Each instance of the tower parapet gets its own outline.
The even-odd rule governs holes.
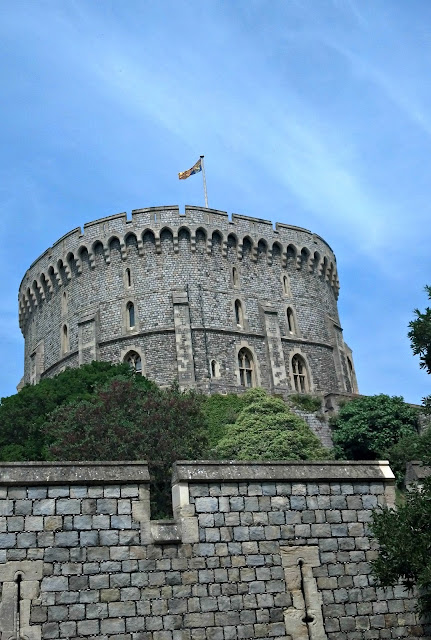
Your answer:
[[[130,221],[124,212],[92,221],[67,233],[32,263],[19,286],[19,323],[26,341],[24,382],[34,382],[45,376],[54,375],[67,366],[75,366],[96,359],[119,361],[126,360],[160,384],[169,384],[177,377],[182,387],[197,387],[209,391],[232,391],[255,384],[280,393],[299,391],[356,391],[352,357],[342,337],[337,308],[339,284],[335,255],[329,245],[317,235],[306,229],[257,218],[215,210],[188,206],[182,215],[176,205],[133,210]]]

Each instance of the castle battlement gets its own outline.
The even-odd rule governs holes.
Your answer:
[[[245,239],[251,243],[252,253],[256,256],[259,246],[264,247],[270,262],[274,246],[279,247],[285,262],[289,255],[297,260],[299,269],[304,261],[309,269],[314,269],[313,262],[318,261],[317,272],[324,270],[338,296],[339,283],[336,271],[336,259],[329,245],[319,236],[304,228],[278,223],[274,227],[271,221],[237,214],[233,214],[230,221],[227,212],[191,206],[185,206],[185,214],[180,214],[178,206],[165,206],[133,210],[132,219],[128,220],[125,212],[109,216],[84,224],[83,231],[78,227],[65,234],[31,264],[20,285],[19,295],[20,305],[20,327],[34,307],[44,300],[44,286],[54,276],[61,286],[61,281],[57,276],[59,269],[64,268],[66,272],[66,277],[70,278],[73,270],[72,265],[76,263],[78,274],[81,270],[81,252],[88,252],[92,266],[94,266],[94,249],[96,244],[101,243],[107,263],[109,264],[112,240],[117,240],[120,244],[123,259],[127,260],[126,244],[131,235],[135,238],[139,248],[142,248],[142,238],[145,233],[152,232],[157,242],[165,229],[172,233],[174,242],[178,242],[178,233],[183,230],[189,233],[192,240],[192,251],[197,230],[206,233],[209,250],[211,239],[209,234],[217,233],[221,234],[223,246],[226,247],[229,236],[233,237],[239,244],[239,258]]]
[[[294,391],[303,373],[293,373],[297,362],[301,363],[300,370],[307,373],[304,389],[319,391],[351,391],[355,386],[351,354],[342,338],[337,309],[339,283],[335,254],[324,240],[307,229],[243,215],[188,205],[182,215],[177,205],[132,210],[130,220],[124,212],[89,222],[66,233],[33,262],[25,274],[19,289],[19,321],[26,343],[24,381],[36,380],[45,375],[53,375],[66,366],[76,366],[90,359],[124,360],[130,352],[147,374],[161,384],[172,382],[176,373],[185,386],[234,390],[244,383],[235,350],[246,349],[247,361],[253,361],[252,383],[282,392]],[[171,358],[164,371],[155,361],[167,355]],[[152,354],[146,354],[151,343]]]

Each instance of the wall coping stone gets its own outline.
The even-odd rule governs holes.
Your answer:
[[[4,462],[0,464],[0,485],[39,485],[72,484],[76,485],[87,484],[108,484],[149,483],[150,478],[147,461],[128,461],[50,462],[39,462]]]
[[[180,482],[193,482],[197,483],[213,481],[227,482],[250,481],[296,481],[305,482],[322,480],[343,482],[356,481],[394,481],[394,475],[389,465],[389,461],[272,461],[268,462],[232,461],[177,461],[173,466],[173,484]]]

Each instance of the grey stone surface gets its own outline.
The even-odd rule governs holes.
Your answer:
[[[308,369],[307,390],[320,393],[357,391],[351,351],[344,342],[338,316],[337,301],[339,286],[335,256],[327,243],[318,236],[302,228],[270,222],[233,214],[230,221],[224,212],[187,206],[182,216],[176,206],[134,210],[130,222],[123,213],[94,221],[65,235],[31,265],[21,283],[19,295],[19,318],[25,341],[24,382],[32,382],[93,360],[121,361],[132,351],[140,356],[145,374],[160,384],[169,384],[178,378],[182,387],[197,387],[207,392],[236,391],[241,387],[237,353],[245,346],[254,355],[254,384],[285,395],[295,391],[292,367],[292,356],[300,353]],[[128,304],[134,304],[135,316],[133,327],[128,321]],[[242,319],[235,318],[235,301],[241,301]]]
[[[149,521],[147,511],[140,509],[139,478],[130,477],[130,484],[114,482],[116,464],[107,470],[107,483],[75,484],[75,479],[82,475],[77,468],[68,485],[39,484],[31,500],[25,499],[31,486],[3,484],[5,532],[0,533],[0,584],[0,631],[14,629],[17,607],[16,572],[23,573],[21,592],[24,599],[22,635],[32,640],[89,638],[109,640],[204,640],[250,638],[308,638],[304,624],[304,597],[301,593],[298,559],[303,560],[305,598],[320,622],[313,627],[314,637],[330,640],[385,640],[391,638],[430,638],[430,630],[417,618],[414,595],[400,586],[384,589],[374,586],[370,563],[375,554],[375,543],[365,528],[374,499],[385,497],[386,486],[394,482],[386,465],[332,463],[328,465],[303,463],[303,472],[298,474],[296,465],[280,463],[244,465],[220,463],[210,466],[196,461],[186,465],[178,463],[176,478],[184,472],[176,521]],[[193,521],[197,534],[184,541],[184,525]],[[23,520],[36,530],[19,531]],[[24,501],[32,506],[22,515]],[[139,514],[138,521],[123,510]],[[237,468],[236,482],[231,470]]]

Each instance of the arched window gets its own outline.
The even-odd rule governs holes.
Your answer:
[[[238,269],[235,267],[233,267],[232,270],[232,278],[234,288],[239,286],[239,278]]]
[[[289,333],[294,334],[296,334],[296,329],[295,318],[293,312],[293,310],[289,307],[288,307],[286,312],[288,329]]]
[[[62,295],[61,302],[61,312],[63,316],[66,315],[67,315],[68,306],[67,293],[65,290]]]
[[[297,354],[292,357],[292,368],[294,384],[295,390],[299,393],[303,393],[308,392],[309,386],[306,366],[304,359],[299,355]]]
[[[133,351],[131,351],[124,357],[124,362],[128,363],[129,365],[132,369],[137,375],[142,375],[142,361],[140,356],[137,352]]]
[[[220,377],[220,366],[218,362],[214,359],[210,361],[211,375],[212,378],[216,378]]]
[[[289,277],[286,275],[284,275],[282,279],[283,287],[283,294],[287,297],[291,297],[291,293],[290,286]]]
[[[61,341],[61,346],[62,354],[68,353],[69,349],[69,345],[68,328],[66,324],[64,324],[62,328]]]
[[[130,288],[132,284],[131,273],[131,272],[130,268],[126,268],[126,283],[128,288]]]
[[[236,323],[238,327],[243,328],[244,324],[244,317],[242,305],[240,301],[236,299],[235,304],[235,317]]]
[[[128,328],[131,328],[130,329],[135,327],[135,311],[134,304],[130,301],[127,305],[127,312]]]
[[[240,376],[240,382],[241,386],[246,387],[255,387],[255,373],[254,368],[253,357],[250,351],[246,348],[242,348],[238,354],[238,364]]]

